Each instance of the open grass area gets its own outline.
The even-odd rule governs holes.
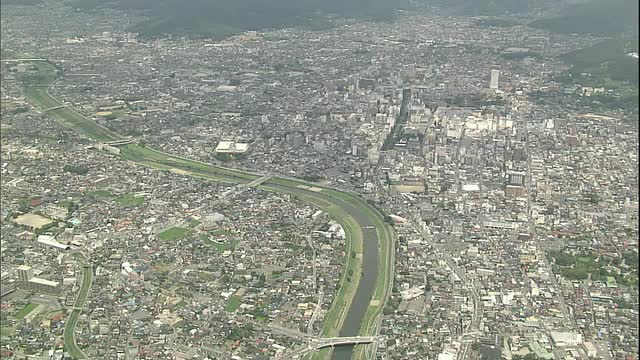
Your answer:
[[[390,290],[393,274],[393,231],[390,227],[384,220],[383,215],[381,214],[369,204],[357,195],[346,193],[336,191],[332,189],[322,189],[323,192],[340,199],[357,205],[373,222],[377,232],[379,240],[378,245],[379,250],[378,265],[378,276],[376,280],[376,287],[369,306],[365,315],[361,322],[360,335],[372,335],[375,333],[376,321],[381,314],[387,299],[387,295]],[[365,348],[360,345],[354,353],[354,358],[360,358]]]
[[[247,183],[260,177],[259,176],[232,169],[215,166],[194,160],[188,159],[173,155],[163,153],[153,149],[133,144],[129,144],[121,148],[121,154],[124,158],[144,164],[151,167],[160,166],[165,169],[177,169],[188,172],[195,176],[202,177],[214,180],[233,183]]]
[[[88,193],[88,195],[95,198],[108,198],[112,196],[111,192],[110,192],[107,190],[96,190]]]
[[[68,108],[64,107],[57,109],[47,111],[52,115],[61,120],[62,123],[77,130],[81,133],[89,137],[98,141],[110,141],[118,139],[118,135],[87,118]],[[47,87],[41,86],[32,86],[28,85],[23,91],[27,97],[42,110],[50,109],[62,105],[47,94]]]
[[[232,251],[234,250],[236,246],[240,243],[239,239],[230,240],[231,233],[227,230],[223,229],[218,229],[205,233],[201,233],[199,236],[202,241],[206,244],[215,248],[218,253],[222,253],[227,250]],[[210,238],[218,238],[220,237],[224,237],[227,239],[219,239],[213,240]]]
[[[10,336],[15,335],[16,331],[17,330],[13,327],[3,327],[1,328],[0,329],[0,337],[6,337]]]
[[[188,227],[190,228],[194,228],[201,224],[201,221],[193,219],[189,222],[189,223]]]
[[[174,227],[167,229],[158,234],[158,238],[165,241],[175,241],[183,238],[190,234],[192,230],[178,227]]]
[[[140,196],[141,197],[134,197],[133,195],[129,194],[125,194],[120,196],[115,199],[115,202],[124,207],[134,207],[142,205],[144,202],[144,197]]]
[[[210,232],[210,234],[214,236],[219,236],[223,235],[228,236],[230,234],[227,230],[223,229],[217,229]]]
[[[38,305],[38,304],[33,303],[29,303],[26,305],[20,310],[15,314],[15,318],[18,319],[22,319],[24,318],[35,309]]]
[[[230,312],[235,312],[235,311],[241,304],[241,298],[237,296],[234,295],[229,298],[225,307],[225,311]]]
[[[234,250],[236,246],[240,243],[240,240],[236,239],[230,242],[224,241],[226,242],[217,242],[210,239],[209,238],[206,234],[200,234],[200,238],[208,245],[213,246],[218,253],[222,253],[227,250],[232,251]]]

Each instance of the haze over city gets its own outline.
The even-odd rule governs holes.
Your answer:
[[[634,0],[234,0],[2,0],[0,15],[0,357],[8,359],[332,359],[423,360],[570,359],[638,360],[638,2]]]

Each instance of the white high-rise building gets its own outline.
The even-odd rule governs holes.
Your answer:
[[[499,74],[499,70],[495,69],[492,69],[491,72],[490,85],[490,89],[498,89]]]
[[[27,282],[33,278],[33,270],[30,266],[20,265],[22,266],[17,267],[16,271],[20,282]]]

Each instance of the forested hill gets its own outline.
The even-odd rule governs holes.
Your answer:
[[[201,37],[221,38],[247,30],[258,30],[266,28],[279,28],[299,25],[316,26],[324,20],[327,14],[343,17],[351,17],[378,20],[391,20],[395,15],[395,9],[406,1],[404,0],[110,0],[72,0],[71,6],[84,10],[90,10],[100,6],[113,7],[128,10],[144,10],[151,16],[151,20],[137,25],[131,29],[145,37],[155,37],[167,34]]]
[[[560,33],[589,33],[597,35],[613,36],[625,33],[631,36],[637,36],[638,32],[638,0],[592,0],[586,3],[572,5],[564,9],[558,16],[537,20],[528,25],[538,28],[541,28]]]

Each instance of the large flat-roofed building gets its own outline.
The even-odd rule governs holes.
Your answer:
[[[239,157],[244,155],[248,153],[249,148],[249,144],[245,143],[238,143],[231,141],[222,141],[218,143],[218,144],[214,152],[216,157],[220,158]]]
[[[40,278],[34,277],[34,271],[32,267],[23,265],[16,268],[17,275],[20,282],[20,287],[28,289],[36,292],[40,292],[54,294],[58,294],[60,287],[60,283],[56,281],[53,281]]]
[[[67,250],[71,247],[69,245],[63,244],[56,241],[55,240],[53,236],[43,235],[39,235],[41,236],[38,236],[37,242],[40,246],[45,247],[51,247],[55,248],[59,250]]]
[[[550,334],[552,340],[555,346],[560,347],[571,346],[582,345],[582,334],[571,332],[561,332],[551,331]]]
[[[59,291],[60,285],[59,287],[59,282],[38,278],[33,277],[27,283],[28,288],[32,290],[37,292],[41,292],[57,294]]]

